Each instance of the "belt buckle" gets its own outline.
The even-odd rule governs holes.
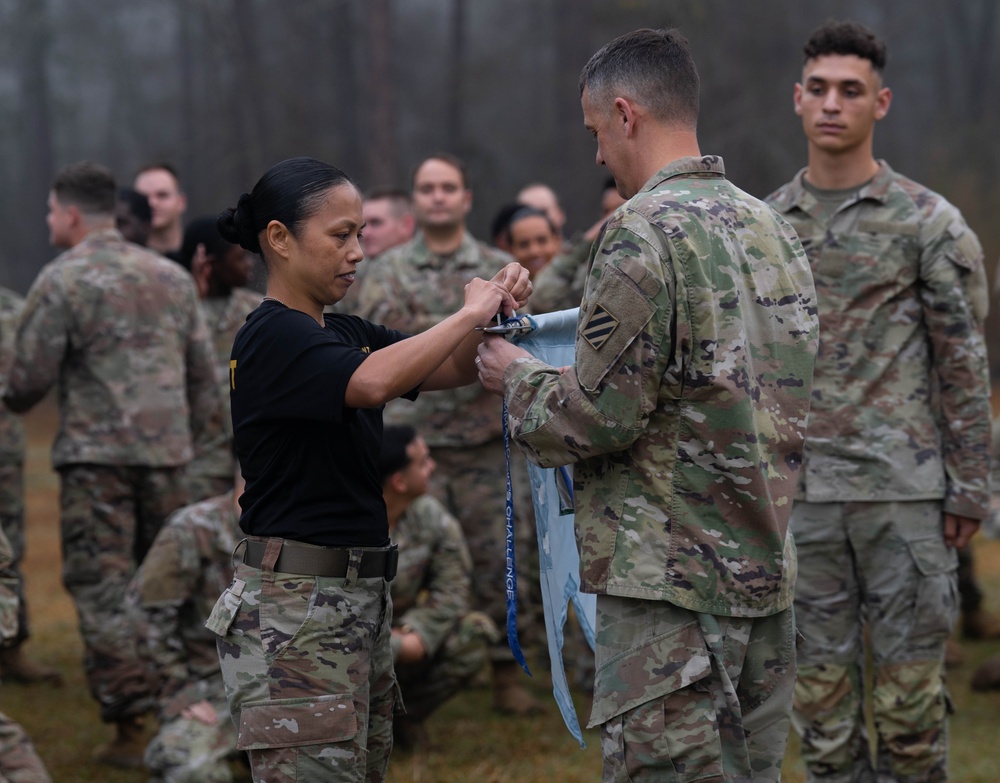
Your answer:
[[[386,553],[386,557],[384,577],[387,582],[391,582],[394,578],[397,572],[398,561],[399,557],[398,548],[398,544],[392,544]]]

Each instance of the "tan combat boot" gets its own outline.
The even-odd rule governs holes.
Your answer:
[[[531,693],[521,681],[522,673],[518,664],[514,661],[493,662],[493,705],[495,711],[507,714],[524,716],[538,714],[543,711],[543,706]]]
[[[44,682],[57,686],[62,686],[63,678],[57,670],[31,661],[24,657],[21,644],[14,647],[0,648],[0,679],[10,682],[16,682],[24,684],[32,684]]]
[[[145,722],[141,716],[134,716],[115,723],[116,735],[110,742],[98,746],[92,754],[95,761],[112,766],[124,768],[138,768],[143,766],[143,758],[147,743],[144,730]]]

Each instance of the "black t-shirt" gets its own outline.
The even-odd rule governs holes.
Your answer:
[[[278,537],[327,546],[382,546],[388,543],[388,527],[378,470],[382,433],[382,409],[345,408],[344,398],[350,378],[369,353],[404,339],[407,335],[343,314],[325,314],[325,327],[321,327],[308,315],[268,299],[249,315],[236,337],[231,357],[231,404],[236,450],[246,482],[240,526],[249,535]],[[404,396],[415,399],[416,389]]]

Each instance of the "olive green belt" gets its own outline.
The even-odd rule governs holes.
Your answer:
[[[347,576],[352,553],[360,554],[357,573],[357,578],[383,578],[389,582],[396,576],[398,561],[398,548],[395,544],[383,549],[323,547],[284,540],[273,568],[273,572],[313,576],[341,578]],[[268,539],[246,539],[243,551],[243,563],[254,568],[261,568]]]

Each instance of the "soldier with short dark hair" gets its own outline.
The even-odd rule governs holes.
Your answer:
[[[140,169],[135,178],[134,185],[135,190],[147,196],[152,212],[151,231],[147,244],[150,248],[174,260],[183,240],[183,219],[187,206],[187,198],[181,187],[177,170],[169,163],[160,161],[147,164]]]
[[[889,112],[892,94],[883,82],[887,46],[870,30],[855,22],[830,21],[815,30],[805,45],[801,80],[794,86],[794,104],[808,144],[808,165],[767,200],[797,230],[817,285],[820,341],[801,477],[791,518],[800,564],[794,607],[801,638],[794,716],[810,781],[947,781],[947,693],[942,676],[945,644],[956,617],[956,550],[965,545],[989,511],[990,401],[983,328],[988,298],[980,244],[956,208],[938,194],[896,172],[873,155],[874,128]],[[871,708],[877,733],[874,758],[866,729],[866,652],[872,662]]]
[[[677,31],[639,30],[608,43],[589,60],[579,80],[585,125],[597,141],[597,163],[607,166],[627,204],[614,212],[599,240],[579,318],[574,366],[552,368],[506,340],[488,337],[480,349],[480,380],[507,400],[512,437],[530,460],[547,468],[574,463],[575,515],[583,591],[597,593],[594,698],[590,726],[600,726],[605,781],[724,780],[778,781],[786,741],[795,671],[792,599],[796,557],[787,524],[801,457],[817,331],[813,288],[806,259],[792,229],[764,204],[726,181],[721,158],[701,154],[696,134],[699,78],[686,41]]]
[[[406,714],[395,717],[393,724],[395,746],[404,749],[416,749],[426,743],[425,719],[458,691],[487,664],[487,645],[500,636],[495,624],[484,614],[470,611],[472,562],[459,523],[440,502],[427,493],[429,480],[436,467],[427,445],[414,428],[405,425],[385,427],[379,465],[391,536],[400,548],[397,574],[390,588],[393,604],[392,648],[394,665],[406,708]]]
[[[91,692],[100,705],[103,721],[116,724],[116,740],[96,750],[98,760],[121,766],[142,764],[142,715],[151,707],[144,669],[136,655],[132,629],[124,611],[124,588],[168,514],[188,502],[184,481],[187,464],[223,439],[222,410],[211,345],[190,276],[177,264],[124,240],[114,225],[116,186],[110,170],[86,161],[60,170],[48,196],[50,241],[66,251],[44,267],[29,290],[2,399],[14,412],[28,411],[55,385],[59,391],[60,423],[51,458],[61,480],[61,526],[64,583],[76,603],[85,650],[85,668]]]
[[[118,192],[118,199],[115,211],[115,226],[126,240],[144,247],[147,246],[152,228],[152,213],[148,198],[142,193],[130,188],[120,188]]]
[[[513,259],[507,254],[475,239],[466,228],[466,219],[472,208],[473,194],[464,163],[447,152],[426,157],[413,172],[413,205],[420,232],[410,241],[379,256],[379,273],[367,278],[358,311],[361,316],[405,332],[420,334],[441,321],[461,303],[466,284],[477,276],[489,279]],[[386,409],[386,423],[419,425],[439,465],[431,490],[460,522],[474,562],[473,579],[473,608],[487,614],[500,628],[506,625],[505,564],[505,486],[503,478],[504,452],[501,431],[501,413],[496,401],[476,386],[422,395],[412,406],[392,402]],[[498,711],[517,714],[536,712],[542,707],[522,683],[522,676],[505,639],[492,647],[494,706]],[[531,504],[525,476],[522,480],[519,471],[514,506],[519,531],[525,534],[530,525]],[[526,545],[534,546],[534,536],[522,535]]]

